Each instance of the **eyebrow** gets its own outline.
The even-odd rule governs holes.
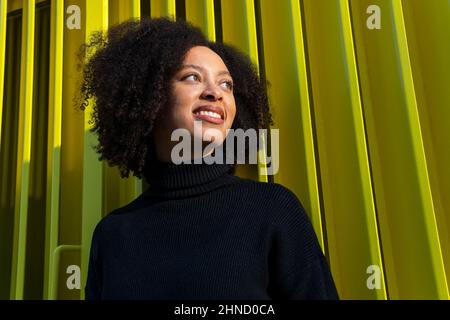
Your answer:
[[[183,64],[181,67],[181,69],[190,68],[196,69],[200,71],[205,71],[205,68],[202,67],[197,65],[191,64]],[[217,73],[217,76],[223,75],[227,75],[231,77],[231,74],[226,70],[222,70]]]

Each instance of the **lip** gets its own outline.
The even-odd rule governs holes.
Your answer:
[[[224,121],[225,116],[224,113],[224,109],[218,106],[208,105],[202,105],[195,108],[194,109],[192,113],[196,119],[203,120],[216,124],[222,124]],[[221,117],[220,119],[216,118],[206,115],[194,114],[199,111],[209,111],[214,112],[220,115]]]

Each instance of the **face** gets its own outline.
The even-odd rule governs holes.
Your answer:
[[[201,123],[201,137],[213,133],[215,143],[222,143],[227,133],[227,129],[231,128],[236,112],[236,107],[233,92],[233,80],[226,66],[220,56],[210,49],[203,46],[197,46],[190,49],[187,53],[181,67],[171,80],[171,101],[168,107],[164,109],[156,120],[153,132],[157,154],[161,161],[170,161],[171,148],[178,142],[172,142],[170,138],[173,130],[180,128],[188,129],[192,137],[198,136],[199,131],[194,131],[194,122],[199,129]],[[203,145],[208,145],[210,141],[204,141]]]

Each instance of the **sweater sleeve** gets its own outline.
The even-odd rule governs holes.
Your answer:
[[[273,299],[281,299],[296,300],[311,299],[315,300],[326,299],[337,300],[339,297],[329,267],[320,247],[317,237],[310,221],[298,198],[288,188],[282,187],[277,191],[280,202],[279,211],[274,214],[275,219],[273,226],[269,256],[269,286],[268,290]]]
[[[85,289],[85,300],[101,300],[102,276],[100,265],[99,252],[99,223],[95,229],[93,235],[91,244],[89,262],[87,279]]]

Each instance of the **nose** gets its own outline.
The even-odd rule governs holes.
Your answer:
[[[214,101],[221,100],[222,98],[222,93],[219,88],[215,84],[208,82],[208,83],[205,87],[202,93],[201,98],[208,100]]]

